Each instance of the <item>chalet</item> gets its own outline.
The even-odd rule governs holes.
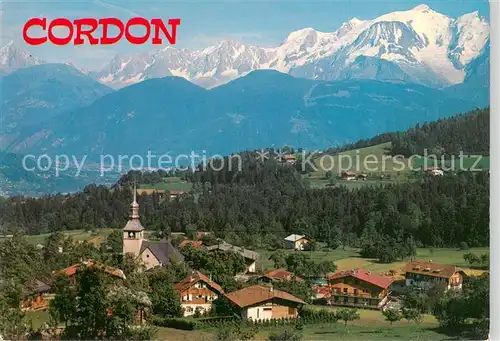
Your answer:
[[[433,167],[429,167],[425,168],[425,172],[433,176],[443,176],[444,174],[443,170],[440,167],[436,166],[431,166]]]
[[[426,289],[432,286],[439,285],[444,285],[445,290],[454,289],[462,289],[462,276],[459,271],[460,269],[454,266],[443,265],[430,262],[412,261],[406,265],[404,269],[407,287],[416,287],[422,289]]]
[[[259,257],[259,253],[240,247],[238,247],[224,242],[214,245],[206,247],[208,251],[213,251],[217,250],[226,252],[226,251],[239,253],[245,260],[246,268],[245,273],[256,273],[256,262]]]
[[[175,285],[175,289],[179,294],[181,302],[181,306],[184,311],[184,316],[192,316],[197,310],[201,313],[205,313],[211,310],[213,301],[219,297],[224,296],[224,291],[220,286],[205,275],[198,271],[194,271],[193,273]]]
[[[391,278],[377,274],[361,269],[353,269],[355,270],[342,271],[328,276],[328,282],[331,292],[331,297],[329,302],[331,305],[350,306],[380,309],[386,304],[390,292],[389,288],[393,281]]]
[[[151,242],[145,239],[144,238],[144,228],[139,219],[139,205],[136,200],[136,191],[134,191],[134,197],[131,206],[131,213],[130,218],[123,229],[123,254],[129,254],[136,258],[141,260],[147,270],[157,266],[167,266],[175,262],[179,262],[183,261],[183,255],[175,248],[174,248],[170,241],[164,239],[158,242]]]
[[[343,171],[341,174],[341,178],[344,180],[355,180],[356,178],[356,173],[351,171]]]
[[[284,239],[285,243],[285,248],[288,249],[300,250],[304,250],[304,245],[310,243],[310,239],[303,235],[292,234],[290,235]]]
[[[272,286],[255,285],[227,294],[226,297],[240,312],[242,318],[253,320],[265,320],[285,318],[297,318],[299,308],[305,304],[305,302],[289,293],[274,289]]]
[[[26,285],[26,287],[23,291],[22,296],[23,298],[21,302],[20,308],[24,311],[32,311],[47,310],[49,303],[53,298],[53,294],[50,294],[51,286],[46,281],[34,280]]]
[[[304,280],[303,279],[284,269],[277,269],[273,270],[270,270],[265,272],[260,276],[256,277],[259,282],[269,283],[283,281],[287,281],[294,280],[298,282],[303,282]]]

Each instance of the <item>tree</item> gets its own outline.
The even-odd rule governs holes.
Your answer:
[[[272,260],[274,264],[274,268],[277,269],[286,267],[287,263],[286,262],[286,254],[283,250],[279,250],[272,253],[271,254],[269,258],[269,260]]]
[[[339,319],[340,320],[344,321],[345,327],[346,329],[347,327],[348,322],[353,321],[360,319],[360,316],[357,310],[353,308],[342,308],[337,311],[336,314]]]
[[[420,324],[422,321],[422,316],[418,310],[419,309],[411,308],[403,308],[402,311],[403,318],[407,320],[408,322],[413,321],[417,324]]]
[[[382,311],[382,313],[384,316],[386,321],[390,322],[391,327],[393,323],[396,322],[400,321],[402,319],[402,315],[398,310],[389,308]]]
[[[120,230],[114,230],[106,239],[106,240],[101,246],[104,252],[114,253],[121,254],[123,253],[123,232]]]
[[[150,294],[153,312],[158,315],[166,317],[179,317],[183,315],[181,306],[180,305],[180,299],[178,294],[174,288],[172,278],[166,269],[161,268],[151,272],[149,275],[149,282],[151,290]]]

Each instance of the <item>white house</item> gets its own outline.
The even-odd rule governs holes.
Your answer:
[[[310,243],[310,239],[309,239],[304,235],[291,234],[283,240],[285,240],[285,248],[287,249],[291,249],[300,250],[300,251],[304,250],[304,245]]]

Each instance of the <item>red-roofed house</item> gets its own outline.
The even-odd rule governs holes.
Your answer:
[[[356,173],[351,171],[343,171],[341,174],[342,179],[347,180],[355,180],[356,178]]]
[[[213,301],[224,294],[223,288],[205,275],[198,271],[194,271],[193,273],[175,285],[175,289],[179,294],[181,302],[181,306],[184,310],[184,316],[189,316],[194,314],[197,310],[201,313],[211,310]]]
[[[353,306],[371,308],[381,308],[387,301],[389,294],[389,288],[393,281],[392,278],[373,273],[362,269],[353,269],[355,270],[342,271],[328,276],[328,281],[331,292],[330,304],[344,306]]]

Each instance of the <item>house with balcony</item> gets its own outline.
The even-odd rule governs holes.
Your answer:
[[[197,310],[201,313],[206,313],[212,309],[212,302],[218,298],[223,296],[224,292],[221,286],[199,271],[195,271],[174,286],[179,295],[181,302],[181,306],[184,312],[184,316],[192,316]]]
[[[463,278],[459,268],[454,266],[438,264],[430,262],[412,261],[407,264],[404,269],[405,273],[406,286],[419,288],[423,290],[426,290],[433,286],[439,285],[443,286],[444,290],[456,289],[460,290],[462,287]]]
[[[361,269],[355,269],[353,270],[341,271],[328,276],[328,286],[330,290],[330,297],[326,299],[330,305],[345,306],[349,306],[363,308],[380,309],[387,303],[390,292],[389,288],[394,280],[390,277],[384,276]]]

